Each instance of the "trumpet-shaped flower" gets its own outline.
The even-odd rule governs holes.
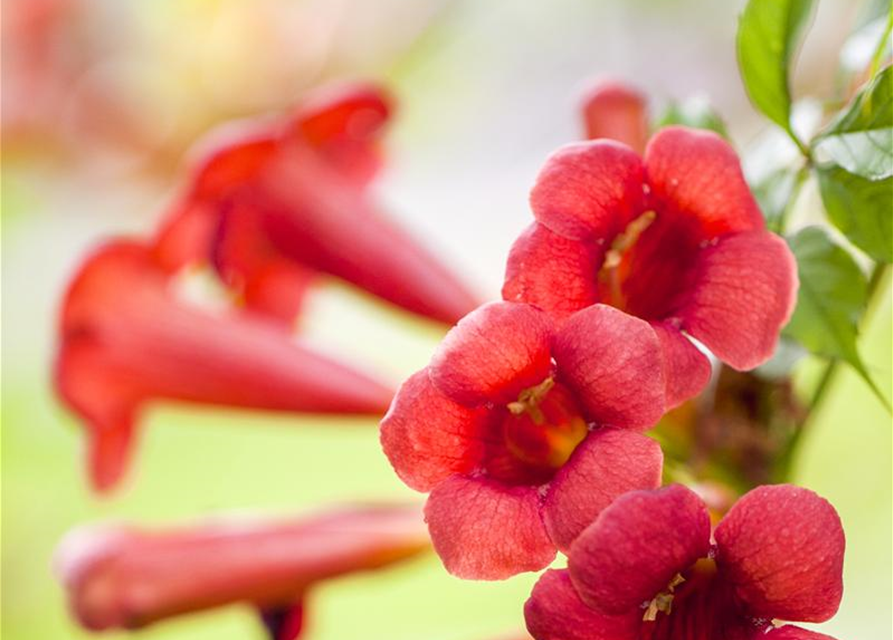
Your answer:
[[[476,306],[475,299],[454,275],[416,241],[378,212],[366,187],[380,165],[379,137],[392,109],[390,100],[379,88],[359,83],[321,90],[307,98],[289,118],[232,124],[198,148],[199,158],[185,196],[178,201],[156,237],[156,251],[161,262],[173,270],[192,262],[209,262],[250,309],[290,324],[299,310],[305,293],[320,273],[336,276],[409,311],[451,324]]]
[[[576,537],[615,497],[635,488],[654,488],[660,483],[662,457],[658,443],[636,432],[657,422],[664,410],[664,383],[658,338],[647,323],[603,304],[591,306],[557,326],[548,314],[529,304],[501,302],[488,304],[471,313],[449,332],[428,366],[411,377],[402,385],[381,425],[382,447],[401,479],[413,489],[430,493],[425,511],[434,547],[451,574],[470,579],[498,579],[548,566],[559,549],[566,551]]]
[[[67,536],[57,551],[56,568],[67,590],[72,611],[83,626],[92,630],[140,628],[170,617],[241,602],[258,608],[274,640],[294,640],[303,628],[305,600],[308,592],[318,583],[345,574],[379,569],[420,554],[430,546],[419,508],[382,506],[337,509],[311,517],[277,521],[255,521],[236,518],[169,530],[141,530],[124,526],[102,525],[75,531]]]
[[[603,139],[563,146],[546,161],[529,198],[536,220],[516,241],[509,255],[503,292],[505,300],[531,302],[560,318],[596,303],[608,304],[649,322],[663,346],[668,406],[675,406],[700,391],[709,379],[710,363],[686,336],[695,337],[723,361],[737,369],[751,369],[771,357],[781,329],[794,309],[797,285],[796,264],[784,240],[766,230],[764,220],[742,174],[738,159],[732,148],[715,133],[670,126],[654,135],[642,158],[626,145]]]
[[[697,495],[679,484],[656,490],[631,492],[617,499],[579,536],[570,549],[568,569],[548,572],[541,577],[524,609],[529,631],[538,640],[824,640],[828,637],[788,625],[777,627],[773,620],[824,622],[836,613],[842,594],[842,566],[845,542],[840,520],[832,505],[809,490],[789,485],[761,486],[742,497],[716,527],[712,537],[708,510]]]
[[[214,315],[178,299],[165,272],[157,266],[148,247],[137,242],[117,241],[106,244],[89,257],[72,280],[63,304],[59,328],[60,344],[56,362],[55,385],[61,397],[85,422],[89,432],[88,462],[91,480],[97,490],[108,489],[122,477],[133,445],[135,419],[145,403],[160,399],[283,411],[359,414],[378,414],[385,411],[392,396],[387,387],[294,341],[284,329],[241,315]]]
[[[640,154],[644,151],[648,138],[647,103],[645,96],[640,92],[622,82],[611,80],[605,80],[592,85],[582,96],[582,115],[586,139],[606,138],[624,143]]]

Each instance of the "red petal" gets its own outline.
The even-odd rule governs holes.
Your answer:
[[[678,314],[682,321],[682,328],[706,345],[718,358],[739,370],[751,369],[767,361],[773,354],[781,329],[787,322],[795,306],[798,283],[795,259],[783,240],[771,233],[759,231],[727,236],[711,247],[704,249],[698,259],[694,284]]]
[[[443,393],[455,401],[469,405],[475,405],[487,402],[506,402],[514,400],[522,390],[537,385],[549,376],[551,368],[550,347],[552,324],[547,315],[531,305],[507,302],[492,302],[479,308],[461,320],[446,336],[433,356],[430,367],[431,382]]]
[[[245,281],[242,293],[246,308],[260,315],[274,320],[290,327],[294,322],[300,311],[311,287],[317,280],[317,274],[285,260],[271,261],[259,268]]]
[[[524,607],[525,618],[529,632],[537,640],[638,640],[641,614],[638,610],[631,615],[615,616],[607,616],[588,607],[581,601],[571,582],[567,570],[548,570],[540,577]]]
[[[792,625],[786,625],[773,630],[765,634],[756,632],[751,640],[836,640],[830,636],[803,629]]]
[[[662,129],[649,142],[645,156],[645,163],[652,199],[660,215],[671,216],[681,224],[692,227],[699,238],[710,239],[732,232],[765,229],[763,218],[743,175],[738,157],[733,148],[718,135],[712,132],[673,126]]]
[[[159,265],[167,271],[173,273],[187,266],[207,262],[213,237],[217,227],[217,215],[214,208],[203,203],[186,198],[183,202],[178,202],[162,222],[153,241],[153,254]]]
[[[373,209],[365,193],[322,162],[309,150],[295,145],[273,165],[252,197],[269,212],[264,221],[267,235],[283,255],[311,268],[336,276],[410,311],[452,325],[477,306],[477,300],[448,268],[402,230]]]
[[[210,249],[212,262],[222,280],[239,294],[248,309],[289,326],[293,324],[309,288],[316,278],[316,272],[282,256],[270,243],[263,226],[263,213],[252,206],[243,198],[236,198],[221,206],[221,216],[215,239]]]
[[[557,553],[547,534],[540,513],[540,497],[536,488],[524,486],[507,486],[485,478],[454,476],[439,484],[431,493],[424,509],[432,542],[447,571],[460,578],[480,580],[501,580],[522,572],[539,570],[549,565]]]
[[[291,127],[302,139],[316,149],[326,161],[343,175],[362,186],[376,174],[381,162],[378,146],[378,139],[393,110],[392,100],[381,87],[363,83],[347,83],[322,87],[306,97],[296,112]]]
[[[622,496],[600,514],[597,520],[581,534],[571,549],[568,565],[573,582],[584,602],[606,613],[619,614],[632,610],[641,611],[638,607],[665,589],[672,578],[709,552],[710,520],[706,507],[698,496],[682,485],[671,485],[659,490],[630,492]]]
[[[838,514],[827,501],[808,490],[790,485],[760,486],[739,500],[717,527],[715,535],[719,551],[717,561],[725,579],[731,582],[739,599],[746,604],[748,613],[754,617],[813,622],[828,620],[837,611],[842,594],[842,568],[845,544],[844,534]]]
[[[189,153],[195,158],[191,171],[191,189],[189,197],[192,202],[214,205],[242,187],[259,179],[261,174],[276,155],[280,144],[279,139],[282,127],[280,122],[264,118],[228,122],[215,129],[202,138]]]
[[[538,222],[534,222],[516,240],[509,253],[502,295],[506,301],[531,303],[561,318],[597,302],[597,282],[595,277],[602,259],[600,249],[595,245],[567,239],[554,233]]]
[[[278,129],[276,123],[265,119],[256,119],[227,123],[213,130],[195,145],[189,154],[194,158],[189,169],[189,185],[159,228],[153,243],[153,251],[158,262],[168,271],[176,271],[190,264],[210,261],[210,253],[219,222],[221,202],[246,184],[256,180],[261,170],[276,153]]]
[[[427,369],[423,369],[406,380],[398,391],[387,414],[381,423],[381,444],[386,455],[397,473],[406,484],[419,491],[429,491],[440,482],[455,473],[467,473],[473,471],[483,460],[485,445],[482,440],[489,413],[485,408],[470,409],[449,400],[434,388],[430,381]]]
[[[567,553],[572,543],[587,526],[619,496],[631,490],[656,488],[660,486],[663,457],[659,444],[650,438],[625,430],[599,429],[590,433],[552,480],[543,507],[544,520],[551,539],[561,551]]]
[[[609,138],[624,143],[640,154],[644,151],[648,136],[647,109],[646,98],[637,90],[620,82],[610,81],[602,81],[588,90],[583,97],[582,109],[587,139]]]
[[[176,300],[169,290],[166,274],[154,264],[149,248],[139,244],[120,241],[104,246],[87,261],[71,284],[62,308],[61,343],[56,366],[56,388],[64,400],[85,419],[98,438],[91,466],[98,486],[108,487],[120,471],[134,414],[144,401],[162,399],[274,410],[340,413],[377,413],[385,411],[391,399],[390,391],[373,380],[295,343],[288,333],[266,323],[238,317],[215,316]],[[115,454],[108,460],[95,459],[103,451]]]
[[[640,157],[626,146],[612,141],[600,140],[595,142],[578,143],[564,146],[549,157],[539,175],[530,195],[530,203],[537,220],[554,232],[567,238],[580,240],[609,241],[644,210],[643,178],[644,172]]]
[[[243,601],[265,609],[296,601],[312,584],[341,575],[376,569],[417,555],[428,547],[428,540],[418,507],[381,507],[350,508],[298,519],[268,522],[239,519],[168,531],[141,531],[107,526],[77,531],[67,536],[57,552],[57,567],[75,613],[83,625],[92,630],[140,627],[165,618]]]
[[[317,89],[305,98],[299,109],[298,115],[293,125],[315,146],[323,145],[342,138],[363,139],[376,135],[388,120],[393,109],[392,100],[382,88],[371,84],[354,82],[330,85]]]
[[[678,329],[666,323],[652,322],[651,325],[660,340],[664,358],[665,369],[667,409],[672,409],[698,394],[708,384],[712,369],[709,359],[694,346]]]
[[[116,407],[110,406],[107,413],[100,415],[92,415],[85,413],[85,419],[95,426],[89,435],[87,458],[87,464],[90,482],[95,489],[100,492],[108,491],[124,477],[136,444],[132,412],[127,409],[119,415],[115,415]]]
[[[629,428],[647,428],[656,423],[663,414],[665,406],[665,386],[661,348],[656,334],[648,323],[607,305],[597,304],[578,312],[566,320],[556,334],[553,347],[559,378],[574,390],[584,405],[589,420],[599,424]]]

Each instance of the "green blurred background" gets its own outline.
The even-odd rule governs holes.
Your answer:
[[[218,120],[286,106],[304,90],[330,78],[363,77],[383,80],[396,92],[401,108],[389,140],[389,168],[376,188],[387,207],[486,297],[496,297],[508,246],[529,219],[525,196],[537,169],[548,151],[581,135],[573,105],[581,80],[604,73],[628,78],[660,102],[703,93],[721,110],[739,147],[746,151],[762,127],[740,88],[732,46],[740,2],[704,3],[690,0],[521,3],[430,0],[331,1],[145,0],[3,2],[2,343],[2,636],[7,640],[87,638],[72,622],[51,569],[52,549],[69,527],[100,519],[127,519],[153,525],[225,511],[290,513],[337,501],[420,499],[397,480],[379,449],[375,421],[278,416],[166,406],[151,410],[144,421],[141,452],[127,488],[102,501],[86,492],[79,427],[56,403],[49,386],[55,310],[67,277],[89,245],[111,234],[151,230],[180,178],[179,159],[191,142]],[[891,540],[893,536],[890,417],[851,371],[841,369],[796,459],[797,480],[830,499],[842,515],[848,539],[843,606],[834,620],[818,628],[843,640],[891,639]],[[535,577],[527,575],[496,584],[462,582],[447,575],[432,555],[383,573],[333,581],[311,593],[309,640],[482,640],[523,628],[521,608]],[[394,383],[425,364],[444,329],[406,316],[333,283],[314,295],[299,330],[318,345],[366,365]],[[797,72],[796,92],[822,95],[834,86],[837,55],[855,17],[855,2],[823,1]],[[135,637],[162,640],[263,638],[253,612],[235,607],[158,624]],[[888,395],[891,385],[891,284],[888,274],[880,302],[872,308],[861,339],[862,355]],[[800,218],[809,218],[816,201],[806,194]],[[816,362],[801,365],[804,381],[815,374]]]

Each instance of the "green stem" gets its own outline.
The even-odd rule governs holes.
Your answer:
[[[805,159],[808,165],[811,165],[813,161],[812,155],[812,151],[809,146],[804,143],[796,134],[790,126],[785,129],[789,137],[795,144]]]

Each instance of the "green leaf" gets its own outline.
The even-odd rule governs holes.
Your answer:
[[[888,263],[893,262],[893,177],[872,181],[835,166],[818,168],[817,173],[821,196],[829,219],[851,242],[875,260]]]
[[[737,37],[737,53],[739,66],[746,90],[755,106],[794,137],[790,124],[791,102],[789,83],[789,69],[812,11],[814,0],[749,0],[739,22]]]
[[[693,97],[680,102],[672,101],[654,124],[655,129],[673,125],[680,125],[713,131],[725,138],[729,138],[725,123],[707,100],[699,97]]]
[[[893,175],[893,68],[887,67],[856,95],[848,108],[842,112],[814,142],[813,146],[820,160],[828,158],[851,173],[873,180],[881,180]]]
[[[843,360],[852,366],[882,402],[889,408],[889,403],[870,376],[857,350],[858,325],[867,303],[867,282],[863,273],[850,255],[840,247],[819,227],[807,227],[788,240],[797,261],[800,284],[797,308],[783,333],[799,342],[813,354]]]

